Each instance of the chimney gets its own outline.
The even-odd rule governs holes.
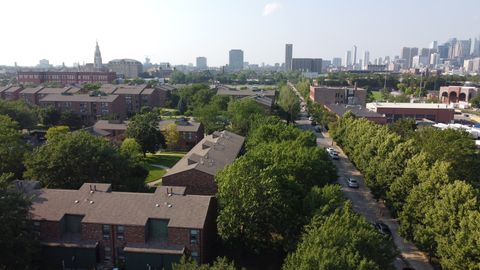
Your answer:
[[[96,185],[94,185],[94,191],[98,191],[96,189]]]
[[[92,185],[89,185],[90,191],[92,191]]]

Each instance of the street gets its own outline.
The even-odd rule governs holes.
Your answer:
[[[398,232],[399,226],[397,220],[392,218],[388,209],[382,202],[377,202],[364,182],[364,179],[362,175],[351,162],[339,146],[336,145],[326,132],[319,133],[314,132],[317,137],[317,145],[322,148],[333,147],[339,154],[339,160],[333,160],[337,167],[339,177],[336,181],[342,186],[341,190],[352,203],[353,210],[366,218],[370,222],[381,221],[386,224],[390,228],[394,242],[400,253],[400,257],[397,258],[394,264],[396,268],[400,270],[406,267],[412,267],[417,270],[433,270],[433,267],[429,264],[427,256],[422,252],[413,244],[401,237]],[[314,131],[310,121],[307,118],[309,113],[303,108],[299,116],[300,119],[295,121],[297,126],[302,129]],[[350,176],[355,178],[359,184],[359,188],[349,188],[344,180],[345,176]],[[290,82],[290,86],[300,98],[304,102],[298,91],[294,87]]]

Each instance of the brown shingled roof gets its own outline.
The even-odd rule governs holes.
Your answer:
[[[164,176],[172,175],[181,172],[194,169],[213,175],[235,160],[243,146],[245,138],[239,135],[226,131],[216,132],[207,136],[195,146],[167,172]]]
[[[79,102],[111,102],[115,101],[115,99],[119,97],[118,95],[96,96],[91,96],[87,94],[75,94],[77,95],[70,94],[72,95],[64,94],[48,94],[39,101],[42,102],[60,102],[64,101]]]
[[[82,223],[90,223],[144,226],[150,218],[157,219],[168,219],[168,227],[191,228],[203,228],[210,204],[213,197],[197,195],[184,195],[185,187],[160,187],[153,193],[108,192],[108,185],[95,183],[86,183],[78,190],[46,189],[35,190],[35,196],[32,206],[31,213],[34,220],[60,221],[65,214],[83,215]],[[97,191],[90,191],[90,186],[97,186]],[[167,188],[173,190],[173,194],[167,194]]]

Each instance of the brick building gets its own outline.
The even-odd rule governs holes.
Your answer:
[[[17,82],[24,85],[28,84],[32,84],[37,85],[44,83],[56,83],[64,85],[78,84],[91,83],[110,83],[116,79],[116,72],[84,72],[62,71],[17,71]]]
[[[19,100],[20,90],[21,92],[23,88],[22,86],[5,86],[7,87],[0,88],[0,98],[9,101]]]
[[[421,120],[425,119],[439,123],[450,123],[454,118],[454,109],[448,105],[444,104],[424,103],[380,103],[377,102],[373,103],[368,103],[366,106],[368,109],[377,113],[385,115],[387,123],[391,123],[399,119],[404,118],[412,118],[416,120]]]
[[[113,116],[114,118],[123,119],[126,117],[126,107],[124,100],[117,95],[97,96],[92,96],[85,94],[71,94],[67,92],[62,94],[48,94],[39,100],[40,106],[45,107],[51,106],[60,112],[67,111],[71,111],[79,115],[85,123],[91,123],[101,117],[106,116]]]
[[[468,103],[471,99],[480,94],[480,90],[478,88],[470,86],[443,86],[441,87],[440,88],[440,101],[447,104],[451,103],[455,103],[464,102]]]
[[[367,92],[365,89],[354,87],[353,88],[347,87],[332,87],[312,85],[310,88],[310,99],[315,102],[322,104],[320,105],[331,104],[337,104],[360,105],[365,106],[367,94]]]
[[[276,98],[276,90],[272,90],[250,89],[240,90],[222,85],[216,86],[217,91],[217,95],[228,96],[234,98],[247,99],[251,99],[255,101],[262,107],[267,111],[271,110]]]
[[[242,149],[244,144],[245,138],[236,134],[226,131],[219,132],[217,131],[212,134],[205,137],[168,171],[162,178],[162,184],[170,186],[185,186],[187,194],[210,195],[215,195],[217,192],[217,187],[214,178],[217,172],[233,162],[237,157]]]
[[[102,86],[99,90],[107,94],[113,94],[118,95],[125,100],[127,111],[129,113],[140,112],[141,107],[145,106],[154,107],[159,107],[164,105],[167,98],[167,93],[163,89],[157,88],[147,88],[147,85],[115,85],[107,84]]]
[[[174,150],[189,150],[202,140],[204,137],[204,129],[203,124],[191,120],[186,118],[180,118],[182,119],[163,120],[159,122],[159,129],[163,130],[170,124],[175,124],[180,137],[178,142],[173,145],[167,145],[168,148]],[[124,134],[128,126],[128,121],[108,120],[98,120],[88,131],[98,136],[106,137],[118,141],[122,141],[124,138]]]
[[[327,104],[323,106],[329,111],[335,113],[338,117],[342,117],[345,113],[350,112],[357,118],[364,118],[369,120],[378,124],[387,124],[387,118],[382,114],[377,113],[359,105],[332,104]]]
[[[41,90],[45,88],[46,87],[40,86],[38,87],[31,88],[27,88],[23,89],[20,93],[20,97],[19,98],[26,103],[32,105],[38,105],[39,103],[39,98],[38,94]]]
[[[184,187],[158,187],[154,193],[111,192],[111,184],[85,183],[77,190],[47,189],[35,189],[29,192],[34,196],[31,212],[34,228],[42,245],[42,261],[44,269],[91,269],[101,266],[110,268],[122,264],[128,269],[171,269],[172,262],[177,262],[183,254],[188,254],[202,263],[208,262],[211,258],[210,248],[215,238],[215,221],[216,205],[215,198],[210,196],[186,195]]]

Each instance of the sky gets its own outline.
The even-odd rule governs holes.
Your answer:
[[[154,63],[167,62],[174,64],[195,64],[196,56],[206,56],[209,67],[228,64],[228,50],[233,49],[243,49],[246,62],[271,64],[284,62],[285,43],[293,43],[293,57],[307,57],[328,59],[345,56],[346,51],[357,45],[359,57],[366,50],[370,50],[370,58],[399,55],[402,46],[428,47],[432,40],[443,42],[452,37],[463,39],[478,37],[480,33],[480,0],[328,0],[125,0],[2,0],[0,7],[0,65],[34,66],[41,59],[47,59],[54,65],[93,62],[95,42],[99,43],[104,63],[117,58],[131,58],[144,62],[146,56]]]

